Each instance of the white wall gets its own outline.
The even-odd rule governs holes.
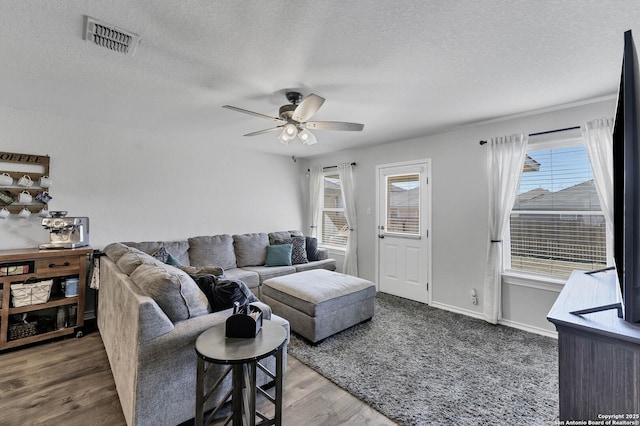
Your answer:
[[[93,248],[102,248],[113,241],[132,241],[182,239],[192,236],[225,233],[265,232],[301,228],[303,219],[302,194],[304,173],[300,162],[295,163],[288,157],[234,150],[231,142],[226,150],[212,148],[211,139],[214,135],[189,139],[172,139],[161,134],[153,134],[131,129],[77,121],[40,113],[0,107],[0,151],[47,155],[51,157],[50,173],[52,181],[50,210],[67,210],[70,216],[88,216],[90,220],[90,237]],[[0,221],[0,249],[32,247],[49,240],[48,234],[40,225],[41,218],[18,219],[13,215],[8,219]]]
[[[377,242],[375,216],[376,165],[427,158],[432,161],[432,276],[431,286],[434,306],[480,317],[482,312],[484,274],[488,235],[488,196],[486,162],[486,147],[478,145],[480,140],[516,133],[532,133],[575,126],[592,119],[614,115],[615,100],[611,99],[586,105],[469,126],[445,133],[390,144],[345,151],[307,161],[304,167],[333,165],[343,162],[357,162],[354,172],[357,195],[356,204],[358,219],[359,272],[364,279],[375,280],[376,271],[375,246]],[[504,323],[513,326],[545,334],[553,334],[554,328],[546,320],[546,316],[562,286],[556,285],[511,282],[504,285],[503,296]],[[476,306],[471,303],[470,291],[473,287],[477,290],[480,303]]]

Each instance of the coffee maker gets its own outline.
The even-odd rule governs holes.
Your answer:
[[[50,249],[75,248],[89,245],[89,217],[66,217],[67,211],[54,211],[49,213],[52,217],[42,218],[42,226],[50,231],[50,242],[39,246],[40,249]]]

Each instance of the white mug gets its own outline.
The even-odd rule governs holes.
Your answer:
[[[49,217],[50,217],[50,214],[47,208],[45,206],[38,214],[39,216],[44,218]]]
[[[33,181],[29,175],[25,175],[18,180],[18,185],[26,187],[30,187],[33,185]]]
[[[0,219],[5,219],[9,217],[10,213],[10,211],[5,208],[1,208],[3,209],[0,209]]]
[[[24,208],[16,215],[20,218],[22,218],[26,219],[30,217],[31,213],[30,209]]]
[[[1,174],[0,175],[0,185],[6,185],[6,186],[14,184],[13,183],[13,178],[7,173],[3,173]]]
[[[42,176],[39,181],[39,186],[43,188],[49,188],[52,184],[52,180],[47,176]]]
[[[25,204],[31,203],[33,201],[33,197],[32,196],[29,192],[25,190],[20,193],[18,199],[18,203]]]

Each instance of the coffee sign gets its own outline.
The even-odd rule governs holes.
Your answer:
[[[0,162],[6,162],[28,164],[43,165],[48,163],[48,156],[43,156],[26,154],[5,152],[0,152]]]

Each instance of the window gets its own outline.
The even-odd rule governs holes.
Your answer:
[[[387,196],[386,221],[386,232],[410,235],[420,235],[420,173],[415,174],[395,175],[386,177]]]
[[[342,193],[342,187],[339,175],[338,173],[324,174],[323,183],[323,191],[321,211],[321,243],[325,245],[330,246],[345,248],[347,243],[348,231],[347,222],[344,213],[344,203]]]
[[[585,146],[570,144],[548,146],[544,149],[532,150],[527,153],[518,192],[510,218],[509,249],[505,250],[507,268],[515,271],[542,274],[559,278],[567,278],[574,269],[591,270],[606,267],[606,233],[605,220],[601,210]],[[530,148],[536,148],[536,144],[530,144]]]

